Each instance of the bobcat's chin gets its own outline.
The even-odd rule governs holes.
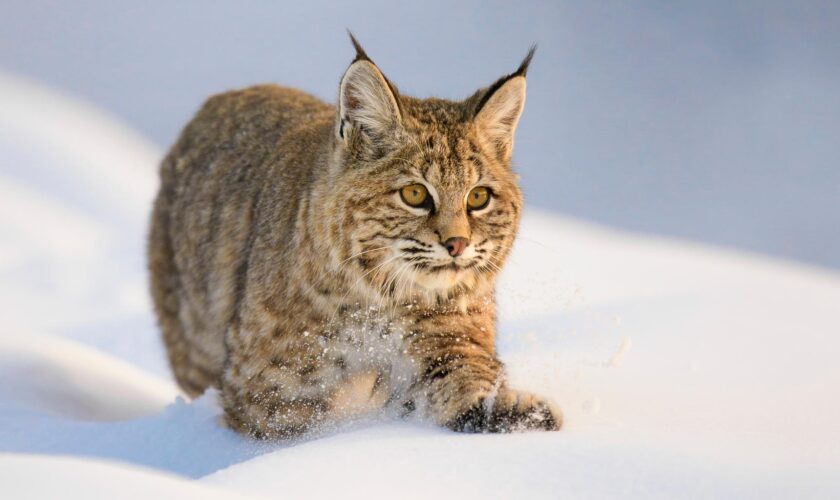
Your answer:
[[[435,268],[420,270],[415,272],[414,283],[426,291],[435,294],[445,294],[452,290],[457,288],[470,289],[475,285],[476,279],[474,271],[468,267],[456,265],[448,265]]]

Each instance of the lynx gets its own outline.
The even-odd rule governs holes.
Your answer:
[[[400,94],[351,35],[357,55],[341,79],[336,107],[298,90],[274,85],[256,86],[211,97],[183,131],[160,167],[161,187],[153,208],[148,251],[154,305],[175,377],[185,392],[194,398],[210,386],[219,390],[227,425],[240,432],[261,439],[286,439],[379,412],[413,416],[462,432],[503,432],[559,429],[562,414],[547,400],[508,387],[495,347],[495,281],[507,258],[518,228],[523,201],[511,163],[515,132],[526,98],[526,74],[534,52],[533,47],[517,70],[462,101],[414,98]]]

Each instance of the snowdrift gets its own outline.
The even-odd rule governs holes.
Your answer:
[[[297,443],[253,443],[219,426],[219,407],[212,392],[191,403],[181,399],[168,371],[146,295],[143,243],[160,152],[100,112],[34,84],[0,75],[0,297],[4,320],[0,336],[0,479],[12,498],[60,496],[111,497],[115,491],[139,498],[154,495],[202,498],[241,495],[325,498],[428,497],[493,498],[624,497],[836,497],[840,494],[840,367],[840,274],[758,256],[618,232],[547,213],[527,211],[514,253],[500,285],[499,348],[513,384],[552,396],[564,411],[567,425],[561,432],[506,435],[461,435],[417,423],[373,420]]]

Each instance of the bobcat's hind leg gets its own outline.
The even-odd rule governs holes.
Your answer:
[[[147,249],[152,297],[156,314],[166,348],[170,366],[177,383],[189,397],[196,397],[202,394],[207,387],[218,385],[222,353],[212,353],[207,351],[205,327],[198,314],[193,311],[183,296],[185,292],[180,272],[176,264],[170,232],[170,204],[168,191],[162,190],[155,201]]]
[[[170,233],[170,204],[168,191],[162,190],[156,198],[153,209],[152,220],[147,249],[152,299],[173,375],[181,388],[191,397],[199,396],[210,383],[209,377],[200,370],[195,370],[191,357],[191,346],[182,319],[183,302],[181,298],[182,290],[181,278],[174,260],[174,253]]]

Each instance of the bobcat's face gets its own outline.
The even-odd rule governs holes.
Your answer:
[[[402,97],[369,59],[362,55],[348,69],[341,81],[333,162],[333,186],[327,206],[334,217],[330,232],[332,249],[338,248],[335,264],[380,302],[450,298],[471,290],[490,292],[494,276],[500,271],[513,243],[521,211],[522,197],[510,165],[514,132],[524,105],[527,58],[520,69],[463,101]]]
[[[509,252],[517,230],[522,202],[521,193],[509,165],[499,159],[477,133],[474,126],[465,124],[446,135],[430,133],[406,135],[402,146],[369,164],[350,167],[343,178],[341,191],[353,194],[345,197],[344,211],[346,246],[350,253],[348,257],[358,269],[362,280],[378,295],[404,300],[417,294],[451,296],[491,281],[500,270]]]

